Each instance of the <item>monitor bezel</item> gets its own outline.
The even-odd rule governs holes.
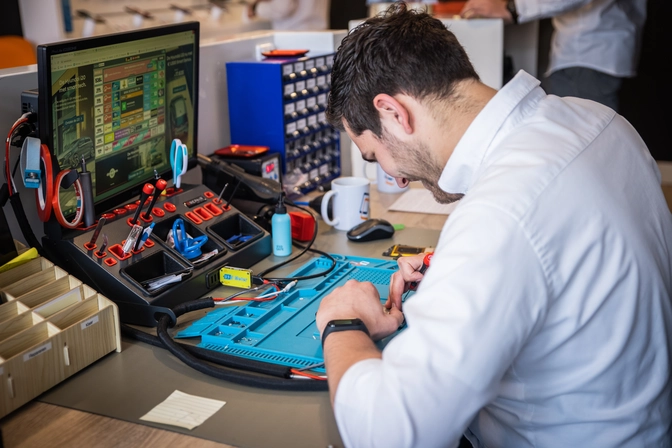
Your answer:
[[[194,85],[193,106],[194,136],[187,169],[191,169],[197,165],[198,143],[198,114],[200,38],[200,23],[193,21],[177,24],[173,24],[78,39],[38,45],[37,49],[38,81],[38,92],[48,92],[51,88],[51,55],[60,54],[116,44],[121,44],[143,39],[164,36],[187,31],[193,31],[195,36],[194,55],[194,74],[193,79]],[[38,123],[40,140],[49,147],[51,154],[54,174],[61,170],[57,159],[53,153],[52,116],[50,102],[50,95],[38,94]],[[95,203],[95,212],[97,216],[126,202],[138,198],[143,186],[149,179],[145,179],[138,184],[105,199]],[[172,171],[168,169],[158,173],[161,177],[167,180],[172,180]]]

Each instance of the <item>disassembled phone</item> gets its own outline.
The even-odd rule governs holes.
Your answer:
[[[402,256],[411,256],[420,254],[425,253],[430,253],[434,252],[434,247],[422,247],[405,245],[399,244],[395,244],[382,253],[383,256],[391,257],[396,259]]]

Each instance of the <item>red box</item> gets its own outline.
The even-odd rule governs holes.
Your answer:
[[[298,241],[302,241],[303,242],[311,240],[315,231],[315,219],[308,213],[300,211],[289,212],[291,223],[291,230],[292,238]]]

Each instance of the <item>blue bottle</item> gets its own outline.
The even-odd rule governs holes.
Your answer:
[[[273,216],[271,222],[273,253],[276,256],[289,256],[292,252],[291,221],[290,217],[287,213],[286,207],[284,203],[284,197],[281,197],[277,205]]]

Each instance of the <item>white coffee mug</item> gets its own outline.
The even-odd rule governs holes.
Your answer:
[[[332,181],[331,186],[331,190],[324,195],[321,205],[321,214],[324,221],[338,230],[342,230],[346,231],[369,218],[369,187],[370,183],[367,178],[357,177],[340,177]],[[328,217],[328,205],[331,200],[333,200],[332,212],[333,220]]]
[[[382,193],[400,193],[406,191],[409,187],[408,185],[402,188],[398,186],[394,177],[391,176],[384,171],[379,163],[375,162],[373,163],[364,163],[363,168],[364,176],[368,178],[371,182],[376,184],[378,191]],[[375,178],[371,178],[368,174],[368,167],[375,164],[376,168],[376,174]]]

